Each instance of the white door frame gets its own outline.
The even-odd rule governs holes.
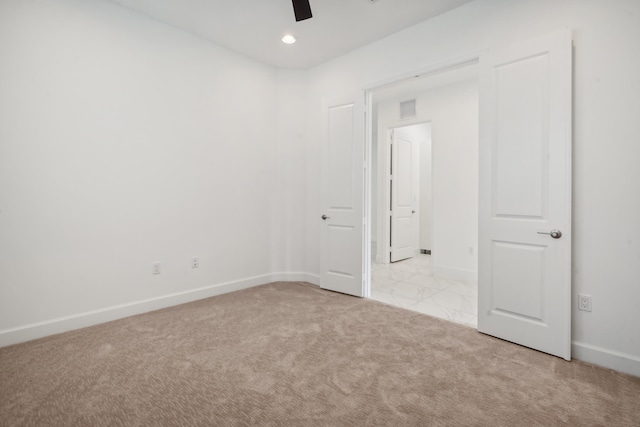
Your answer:
[[[569,162],[569,170],[556,171],[557,175],[564,179],[562,186],[564,187],[566,182],[568,182],[569,188],[568,194],[569,200],[568,212],[569,218],[564,217],[567,212],[567,205],[560,207],[556,212],[558,218],[553,221],[557,223],[562,227],[568,228],[569,246],[563,245],[564,250],[568,250],[569,254],[563,258],[568,260],[569,264],[561,265],[554,265],[553,271],[555,275],[547,274],[551,278],[545,282],[546,279],[542,277],[543,273],[549,272],[549,268],[540,272],[540,277],[534,277],[529,282],[530,293],[540,299],[542,299],[542,303],[535,304],[535,300],[530,304],[528,300],[524,305],[519,306],[520,300],[516,297],[518,290],[509,287],[513,281],[513,275],[508,268],[501,272],[500,280],[495,281],[492,277],[493,271],[485,269],[482,276],[479,275],[479,282],[485,284],[485,288],[484,292],[490,292],[494,294],[501,291],[503,297],[500,303],[505,305],[504,314],[505,323],[496,326],[496,322],[489,324],[489,317],[485,316],[481,318],[485,323],[478,330],[482,332],[542,351],[570,360],[571,356],[571,324],[570,320],[572,311],[570,303],[571,298],[570,291],[571,269],[570,258],[571,238],[570,227],[571,221],[570,196],[571,192],[570,183],[571,158],[569,153],[567,158],[565,146],[561,155],[555,156],[562,162],[566,161]],[[559,31],[560,32],[551,33],[532,39],[524,40],[516,45],[496,51],[490,51],[486,50],[442,63],[429,67],[424,71],[420,71],[405,75],[404,78],[391,79],[382,83],[370,86],[365,88],[366,98],[365,113],[366,117],[366,137],[364,150],[366,163],[370,171],[370,156],[372,145],[371,135],[372,121],[372,106],[373,90],[401,82],[412,77],[418,77],[427,73],[433,74],[442,72],[474,62],[487,61],[491,61],[491,54],[494,52],[500,52],[497,54],[509,55],[522,61],[527,61],[532,58],[545,54],[553,55],[552,65],[554,66],[553,70],[548,72],[552,74],[554,88],[558,91],[564,91],[566,87],[571,88],[571,67],[570,42],[568,49],[565,41],[572,39],[569,30]],[[561,101],[559,106],[557,102],[553,105],[554,118],[561,116],[560,122],[554,122],[556,127],[552,130],[543,130],[543,134],[542,138],[544,138],[544,132],[554,132],[551,136],[556,137],[558,141],[566,142],[567,133],[565,128],[568,127],[568,143],[571,144],[571,101],[571,94],[568,101],[565,96]],[[533,261],[529,259],[525,259],[525,255],[519,254],[511,256],[511,252],[514,248],[511,241],[507,241],[501,242],[494,240],[499,243],[506,243],[501,253],[504,259],[510,262],[514,259],[522,265],[526,265],[544,264],[541,260],[541,256],[531,257]],[[545,286],[552,286],[558,282],[563,287],[554,294],[554,299],[550,300],[552,303],[558,301],[563,305],[568,304],[564,309],[557,309],[551,305],[547,306],[543,306],[544,298],[544,292],[540,291]],[[539,330],[529,326],[528,320],[526,319],[530,312],[538,317],[530,317],[535,320],[542,320],[545,307],[550,307],[550,317],[554,330],[543,334],[543,338],[539,337],[543,328],[551,326],[545,321],[535,325]],[[368,170],[364,187],[366,204],[364,214],[364,224],[370,224],[368,219],[371,215],[371,206],[370,202],[371,198],[371,175]],[[491,157],[495,147],[490,150],[484,149],[483,139],[481,134],[479,149],[479,161],[491,165]],[[486,238],[487,231],[494,232],[494,229],[489,230],[487,224],[480,208],[485,208],[494,202],[481,202],[479,197],[478,216],[478,221],[484,220],[484,231],[481,223],[479,231],[481,237],[484,232]],[[364,279],[365,295],[370,295],[371,281],[371,260],[367,259],[364,271]],[[535,234],[537,223],[529,221],[530,223],[525,224],[528,228],[524,230],[528,235]],[[483,119],[492,118],[487,109],[480,111],[480,128],[482,131],[483,123]],[[551,234],[551,237],[558,238],[561,236],[552,235],[555,230],[547,231],[546,228],[551,228],[554,224],[543,224],[547,227],[541,231],[537,231],[538,234]],[[533,105],[541,104],[540,108],[542,112],[538,114],[543,121],[545,112],[544,107],[549,100],[545,99]],[[486,300],[489,294],[484,294],[485,301],[480,293],[479,298],[480,305],[485,311],[489,305]],[[371,232],[363,233],[365,248],[370,248]],[[492,266],[486,260],[493,261],[492,255],[495,251],[485,250],[485,262],[490,267]],[[487,84],[485,79],[485,88],[480,87],[480,102],[482,102],[483,91],[496,83]],[[512,317],[522,313],[522,321],[518,324],[511,323],[511,320],[515,321],[516,317]],[[508,134],[517,134],[518,126],[518,121],[511,125],[515,130],[510,130]],[[522,78],[536,78],[535,72],[538,70],[533,70],[532,77],[525,73]],[[510,57],[505,57],[505,64],[510,64],[514,60]],[[487,181],[480,182],[480,184],[492,191],[491,186],[487,187]],[[488,290],[487,286],[497,283],[497,288]],[[524,123],[527,120],[522,114],[518,119]],[[510,165],[508,156],[505,161],[503,158],[503,165]],[[564,294],[568,279],[569,294]],[[514,208],[515,215],[524,210]],[[521,330],[525,332],[525,336],[522,340],[520,334]],[[506,187],[509,191],[514,192],[513,188],[508,185]],[[528,243],[529,241],[524,238],[513,242],[522,241]],[[513,221],[515,225],[522,226],[522,223]],[[554,336],[555,332],[563,335],[559,337]],[[519,73],[511,80],[520,78]],[[508,104],[503,108],[509,108],[509,101],[504,101]],[[490,180],[495,181],[495,172]],[[570,116],[566,117],[567,109],[568,109]],[[536,66],[545,68],[545,64]],[[513,84],[518,84],[508,80],[504,80]],[[560,279],[556,273],[560,270]],[[560,192],[561,196],[563,191],[567,190],[563,188]],[[514,52],[504,49],[515,49]],[[528,110],[525,110],[523,114],[528,114]],[[508,149],[506,153],[506,156],[510,155]],[[493,103],[491,108],[497,108]],[[492,62],[485,62],[491,66]],[[509,298],[517,302],[512,303]],[[491,96],[485,99],[492,100]],[[567,61],[569,61],[568,70],[567,67]],[[481,266],[479,262],[479,274]],[[561,273],[567,273],[563,277]],[[510,228],[508,232],[514,231]],[[526,204],[522,206],[529,207]],[[480,249],[481,243],[478,244]],[[479,178],[483,178],[482,174]],[[562,296],[559,292],[563,292]],[[566,196],[564,200],[566,203]]]
[[[378,174],[384,175],[382,188],[378,188],[378,195],[383,197],[377,197],[378,206],[372,206],[372,209],[378,209],[378,222],[383,221],[383,224],[378,224],[376,232],[378,245],[376,258],[380,263],[385,264],[390,263],[390,234],[391,230],[384,207],[390,205],[391,192],[390,191],[390,176],[389,169],[391,132],[398,129],[419,125],[425,125],[431,123],[431,120],[414,119],[399,123],[395,123],[384,126],[385,136],[384,143],[379,138],[378,145]],[[433,180],[430,176],[429,184],[433,192]],[[420,171],[420,185],[422,185],[422,171]],[[385,170],[381,170],[380,165],[384,165]],[[433,203],[431,207],[433,218]],[[371,142],[373,151],[373,140]],[[380,214],[385,212],[385,216]],[[420,248],[418,243],[418,253]],[[420,150],[424,149],[421,145]],[[419,228],[423,226],[420,223]],[[430,233],[433,234],[433,229]]]
[[[364,296],[368,298],[371,294],[371,257],[370,253],[371,241],[370,220],[373,208],[371,204],[372,197],[371,188],[372,149],[373,105],[373,91],[401,83],[417,77],[427,77],[478,63],[483,50],[433,64],[429,66],[410,72],[364,87],[365,99],[365,145],[363,161],[365,165],[364,194],[365,205],[364,210],[364,224],[366,232],[363,233],[363,248],[364,259],[363,263],[364,283]],[[407,125],[426,123],[430,121],[413,123],[407,121]],[[402,127],[402,125],[394,127]]]

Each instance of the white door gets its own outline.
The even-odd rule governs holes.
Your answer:
[[[317,219],[322,223],[321,240],[321,271],[320,284],[322,288],[360,297],[364,296],[363,271],[363,229],[364,195],[363,191],[364,179],[364,93],[359,93],[342,100],[328,101],[323,104],[322,187],[322,211]]]
[[[570,31],[566,30],[487,52],[480,60],[479,269],[478,331],[570,360],[571,330],[571,105],[572,46]]]
[[[394,130],[391,136],[391,213],[391,221],[390,244],[391,250],[390,261],[394,262],[413,257],[415,253],[415,242],[417,235],[414,218],[415,210],[413,205],[415,193],[413,188],[415,179],[413,156],[414,144],[409,137],[403,135],[400,131]]]

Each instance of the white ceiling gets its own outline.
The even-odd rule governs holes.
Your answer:
[[[110,0],[160,21],[279,68],[309,68],[382,38],[407,27],[455,8],[473,0],[310,0],[313,18],[296,23],[291,0]],[[293,34],[299,41],[293,45],[285,45],[280,41],[285,32]]]

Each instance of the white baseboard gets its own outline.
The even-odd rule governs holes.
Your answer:
[[[6,346],[39,338],[115,320],[164,308],[194,301],[260,285],[276,281],[303,281],[319,285],[319,276],[313,274],[296,272],[294,273],[273,273],[251,277],[158,297],[86,312],[4,330],[0,330],[0,347]]]
[[[432,271],[434,276],[439,277],[446,279],[450,279],[460,281],[467,284],[472,285],[477,285],[477,272],[446,267],[438,266],[432,266]]]
[[[320,279],[319,275],[301,272],[278,272],[241,279],[168,295],[68,316],[10,329],[0,330],[0,347],[6,346],[64,332],[94,325],[181,304],[219,295],[276,281],[297,281],[306,282],[319,286]],[[628,374],[640,377],[640,357],[603,348],[580,342],[574,341],[572,345],[572,354],[573,358]],[[476,283],[476,273],[439,267],[434,269],[434,274],[447,278]]]
[[[596,346],[576,341],[572,341],[572,358],[604,367],[628,374],[640,377],[640,357],[625,353],[619,352]]]
[[[272,273],[271,276],[272,277],[271,281],[277,281],[306,282],[314,285],[319,286],[320,282],[320,276],[315,274],[300,272],[278,272],[276,273]]]

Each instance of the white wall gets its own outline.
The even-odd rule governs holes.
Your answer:
[[[303,172],[304,149],[294,127],[283,128],[277,108],[281,77],[275,70],[107,2],[72,0],[5,0],[0,3],[0,267],[0,345],[229,290],[271,281],[274,269],[302,269],[303,224],[289,227],[276,247],[284,251],[282,258],[274,259],[272,199],[276,186]],[[278,216],[278,233],[297,209],[291,200],[299,192],[304,203],[304,181],[276,193],[286,201],[285,220]],[[291,155],[277,161],[277,134]],[[290,106],[305,102],[284,90],[282,102]],[[151,275],[151,262],[162,262],[162,274]],[[190,269],[190,257],[200,257],[200,269]],[[296,83],[303,88],[307,83],[299,78]]]
[[[310,70],[310,115],[319,118],[322,98],[373,85],[446,60],[493,46],[500,46],[564,28],[573,29],[575,50],[574,73],[574,136],[573,295],[576,302],[578,293],[587,293],[593,296],[593,312],[573,311],[573,356],[640,375],[640,311],[637,306],[640,296],[640,194],[638,190],[640,146],[637,142],[640,134],[640,57],[636,54],[640,49],[640,2],[633,0],[602,1],[598,0],[478,0],[443,15],[429,20]],[[307,175],[310,212],[320,213],[320,179],[318,159],[321,142],[318,123],[310,123]],[[318,272],[319,226],[310,220],[307,241],[307,269],[312,272]]]
[[[0,3],[0,291],[0,344],[62,330],[54,325],[77,326],[239,287],[257,284],[283,275],[271,273],[289,269],[313,280],[319,274],[321,114],[322,99],[391,79],[459,55],[564,28],[573,28],[575,45],[574,122],[574,298],[580,291],[593,296],[593,312],[573,312],[574,356],[640,375],[640,312],[636,308],[640,293],[640,192],[637,188],[640,126],[640,58],[640,3],[636,0],[478,0],[295,76],[291,84],[276,70],[105,2],[94,0],[5,0]],[[284,119],[293,104],[308,106],[294,116],[308,122],[306,133]],[[275,197],[287,203],[285,220],[276,217]],[[196,272],[188,267],[191,256],[200,256],[202,266]],[[162,261],[162,275],[151,276],[150,263]],[[278,156],[304,162],[304,167],[284,164]],[[270,250],[285,247],[282,259]],[[293,178],[297,183],[278,188]],[[303,153],[297,143],[306,144]]]
[[[276,180],[272,198],[273,223],[271,230],[273,243],[271,255],[273,261],[272,272],[286,274],[283,278],[301,280],[318,283],[318,276],[305,274],[305,249],[307,208],[306,203],[306,182],[304,178],[306,149],[307,111],[307,72],[298,70],[277,70],[278,115],[277,152],[275,171]],[[295,277],[290,275],[295,272]]]
[[[429,197],[426,187],[433,187],[433,246],[432,263],[434,274],[473,283],[477,280],[477,256],[474,251],[477,246],[478,226],[478,91],[477,80],[468,80],[410,95],[416,99],[416,118],[408,120],[400,120],[398,103],[406,98],[406,96],[386,100],[378,105],[378,133],[386,135],[388,129],[399,126],[406,126],[416,123],[429,122],[431,127],[431,152],[433,156],[432,184],[420,186],[420,191],[424,193],[425,202]],[[431,206],[420,210],[421,226],[429,221],[422,218],[431,211]],[[420,170],[428,174],[430,170]]]

